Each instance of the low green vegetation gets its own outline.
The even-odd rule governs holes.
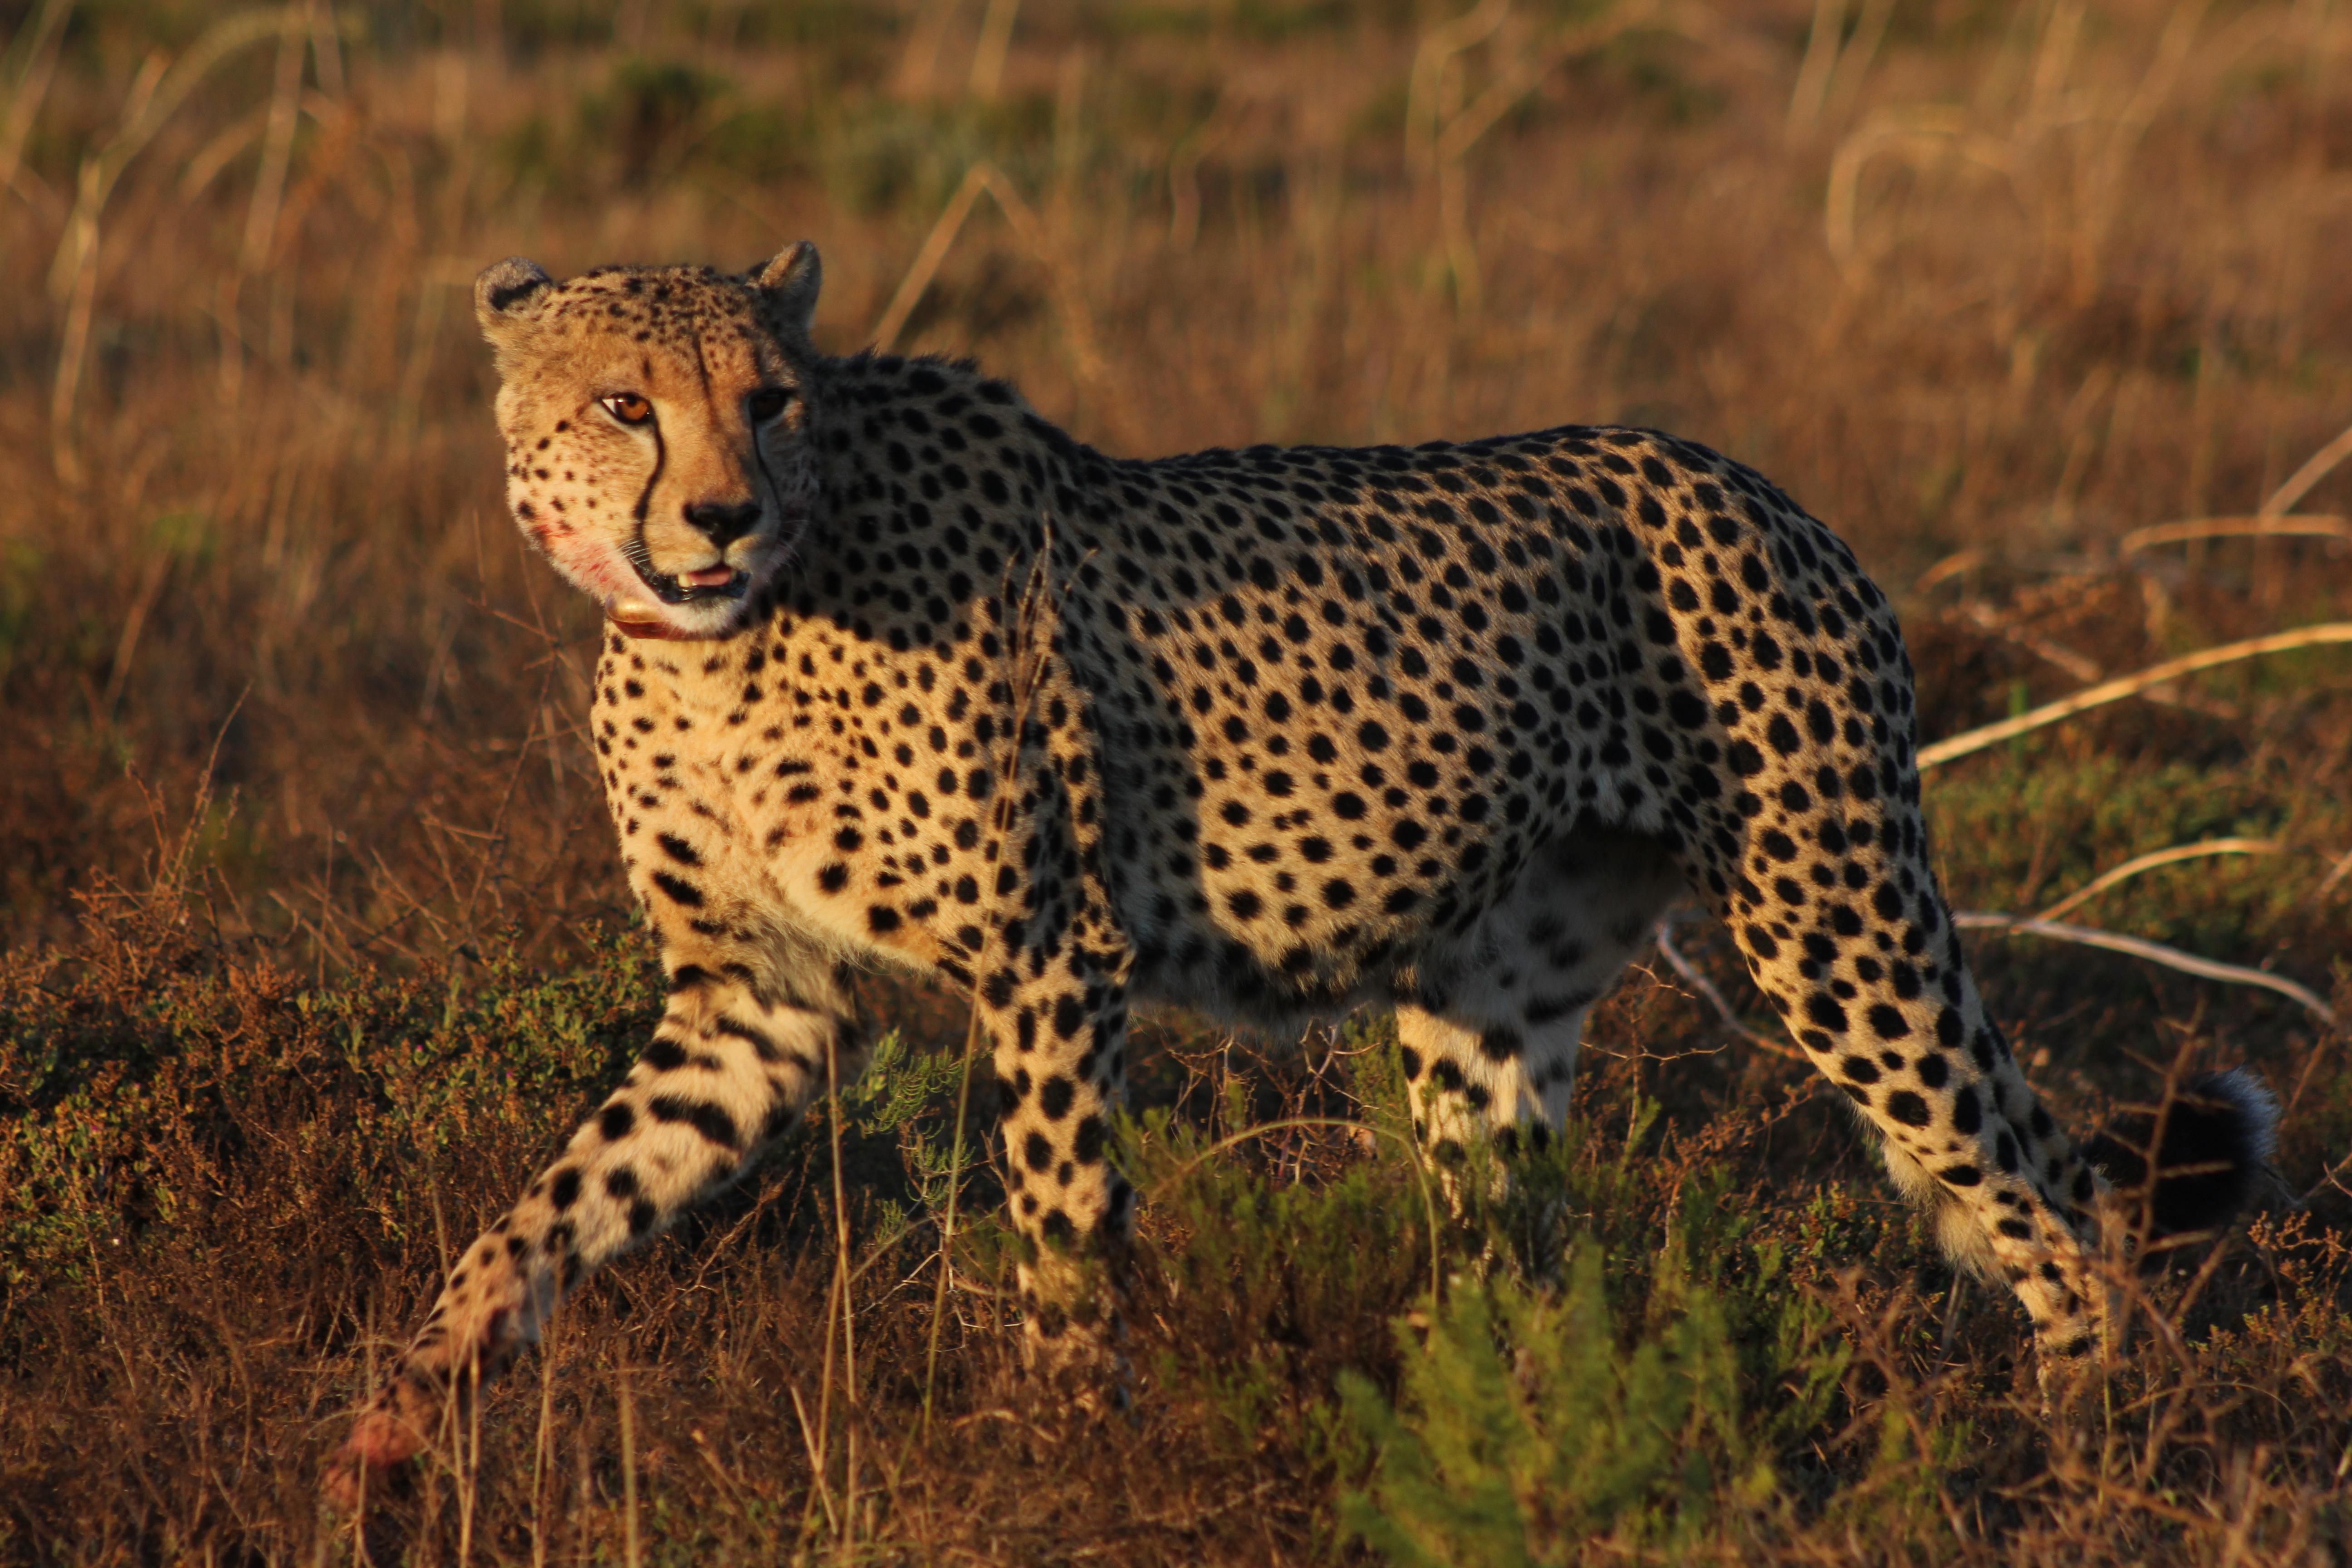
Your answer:
[[[1639,976],[1603,1010],[1577,1121],[1540,1151],[1473,1153],[1459,1217],[1410,1150],[1391,1031],[1378,1019],[1267,1056],[1180,1026],[1156,1029],[1119,1148],[1150,1195],[1125,1304],[1133,1413],[1089,1416],[1047,1394],[1012,1363],[1009,1233],[997,1224],[984,1094],[954,1139],[966,1062],[950,997],[877,992],[903,1018],[840,1105],[839,1155],[851,1220],[845,1277],[834,1228],[832,1110],[824,1109],[734,1195],[589,1288],[544,1349],[487,1404],[478,1446],[444,1456],[377,1516],[384,1550],[436,1562],[465,1538],[494,1559],[617,1560],[633,1528],[645,1561],[747,1552],[929,1563],[950,1545],[1043,1560],[1091,1542],[1135,1561],[1364,1560],[1441,1565],[1768,1558],[1862,1539],[1917,1561],[1963,1561],[2053,1528],[2095,1529],[2108,1562],[2195,1555],[2210,1527],[2163,1502],[2239,1454],[2249,1539],[2276,1547],[2331,1538],[2352,1379],[2352,1257],[2315,1205],[2261,1221],[2247,1240],[2137,1282],[2139,1346],[2115,1369],[2104,1411],[2042,1412],[2016,1311],[1998,1292],[1955,1279],[1794,1064],[1665,1054],[1706,1032],[1678,994]],[[244,1516],[172,1490],[128,1517],[98,1506],[162,1475],[290,1500],[305,1496],[373,1358],[435,1287],[446,1248],[505,1201],[644,1039],[659,995],[635,930],[608,931],[576,965],[544,972],[497,949],[457,970],[306,978],[207,944],[191,911],[159,895],[112,904],[78,954],[13,958],[0,986],[0,1357],[15,1369],[0,1401],[0,1550],[26,1560],[99,1560],[136,1540],[306,1557],[322,1539],[308,1509]],[[2298,1117],[2341,1133],[2352,1106],[2331,1077]],[[945,1319],[932,1317],[949,1189],[959,1205]]]

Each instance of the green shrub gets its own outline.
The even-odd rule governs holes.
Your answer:
[[[1342,1495],[1342,1523],[1389,1559],[1403,1564],[1547,1564],[1574,1562],[1595,1536],[1633,1543],[1687,1542],[1774,1507],[1782,1493],[1776,1456],[1818,1426],[1838,1391],[1848,1358],[1817,1304],[1790,1288],[1778,1247],[1739,1246],[1742,1225],[1718,1183],[1693,1188],[1655,1268],[1645,1308],[1612,1304],[1603,1284],[1608,1253],[1589,1238],[1570,1247],[1557,1289],[1500,1272],[1484,1280],[1457,1279],[1434,1314],[1396,1324],[1404,1354],[1399,1397],[1392,1405],[1370,1379],[1351,1371],[1339,1380],[1346,1420],[1377,1457],[1366,1488]]]

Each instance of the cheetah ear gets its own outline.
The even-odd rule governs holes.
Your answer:
[[[478,276],[474,289],[476,316],[484,334],[496,346],[504,347],[515,329],[533,314],[551,279],[536,263],[520,257],[511,257],[491,264]]]
[[[754,271],[751,279],[766,300],[774,321],[793,346],[806,352],[812,349],[811,324],[822,282],[822,268],[816,246],[803,239],[773,258]]]

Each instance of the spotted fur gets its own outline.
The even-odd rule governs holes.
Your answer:
[[[1692,891],[1719,916],[1796,1042],[1879,1134],[1898,1183],[1937,1212],[1948,1245],[2012,1286],[2046,1350],[2079,1355],[2101,1331],[2085,1247],[2106,1187],[2039,1103],[1979,999],[1927,852],[1908,661],[1888,603],[1837,537],[1748,468],[1652,430],[1582,427],[1412,448],[1258,447],[1122,461],[1073,441],[998,380],[937,360],[818,354],[808,342],[817,261],[805,245],[742,279],[694,269],[604,269],[560,285],[517,261],[484,274],[477,308],[499,356],[511,510],[559,568],[608,607],[592,731],[631,886],[658,934],[670,1001],[646,1055],[512,1209],[466,1251],[422,1332],[347,1450],[352,1466],[399,1460],[461,1372],[496,1370],[583,1277],[743,1171],[836,1074],[860,1066],[844,975],[879,960],[969,987],[995,1065],[1013,1220],[1031,1247],[1020,1280],[1038,1343],[1087,1340],[1098,1258],[1127,1233],[1134,1194],[1106,1155],[1132,1005],[1163,1001],[1269,1025],[1366,1004],[1395,1006],[1423,1135],[1442,1158],[1475,1137],[1539,1138],[1565,1114],[1583,1022],[1670,902]]]

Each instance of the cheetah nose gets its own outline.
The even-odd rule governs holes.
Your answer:
[[[720,550],[752,530],[760,519],[761,507],[756,501],[732,502],[698,502],[687,505],[683,510],[687,522],[704,533]]]

